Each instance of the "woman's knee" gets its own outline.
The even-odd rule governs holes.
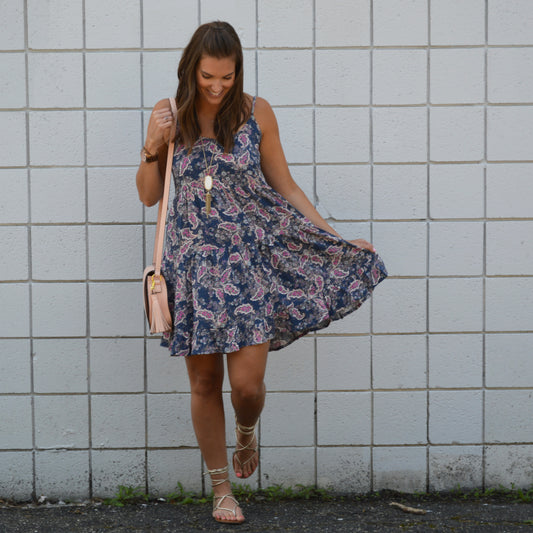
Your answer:
[[[237,382],[232,385],[232,395],[241,401],[248,402],[253,402],[257,401],[261,399],[265,396],[266,390],[265,385],[263,381],[254,382],[253,380],[246,380],[248,381]]]

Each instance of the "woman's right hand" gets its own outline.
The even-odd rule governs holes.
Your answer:
[[[173,123],[172,116],[172,111],[168,99],[165,99],[158,102],[152,111],[149,122],[145,142],[145,148],[149,153],[153,155],[157,153],[162,145],[168,144],[169,140],[171,127]]]

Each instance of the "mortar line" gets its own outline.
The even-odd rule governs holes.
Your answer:
[[[30,361],[30,417],[32,440],[32,493],[31,497],[35,502],[37,489],[36,484],[37,480],[36,465],[36,436],[35,395],[34,341],[33,336],[33,308],[32,304],[33,296],[33,272],[32,249],[32,223],[31,180],[31,176],[29,167],[31,154],[30,145],[30,124],[29,115],[30,111],[29,92],[29,48],[28,7],[27,0],[24,0],[23,6],[24,14],[25,79],[26,101],[25,123],[26,131],[26,169],[28,209],[26,226],[27,230],[28,272],[28,308]]]

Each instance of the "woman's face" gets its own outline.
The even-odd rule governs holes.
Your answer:
[[[235,82],[235,72],[236,66],[235,61],[232,57],[222,58],[221,59],[209,56],[203,56],[199,62],[196,71],[196,77],[198,96],[207,103],[213,105],[220,105],[223,99]]]

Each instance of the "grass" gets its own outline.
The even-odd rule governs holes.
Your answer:
[[[333,493],[325,489],[299,484],[293,487],[286,487],[280,484],[260,489],[253,489],[249,485],[231,484],[234,495],[239,501],[247,502],[301,500],[328,501],[339,501],[350,497],[357,501],[380,500],[389,499],[393,497],[397,499],[427,501],[481,501],[492,500],[505,501],[513,503],[533,503],[533,486],[528,489],[517,488],[512,484],[510,489],[501,485],[497,488],[465,490],[458,486],[450,492],[438,492],[430,493],[418,492],[410,494],[387,490],[355,495],[342,495]],[[175,491],[161,498],[152,497],[144,492],[140,487],[134,487],[119,485],[117,495],[102,501],[107,505],[122,507],[129,504],[137,504],[156,500],[176,505],[196,505],[206,503],[212,499],[201,494],[185,490],[182,484],[178,483]]]

